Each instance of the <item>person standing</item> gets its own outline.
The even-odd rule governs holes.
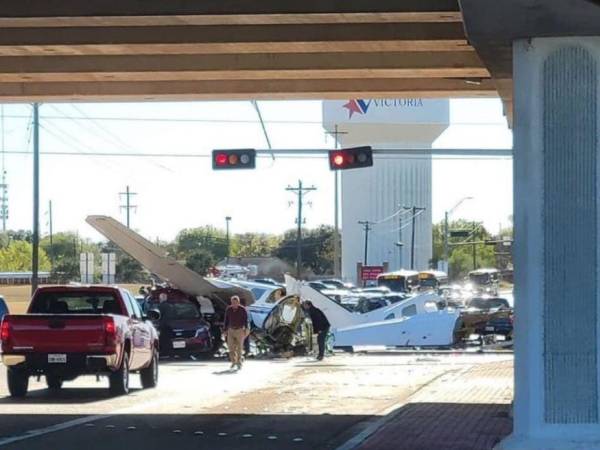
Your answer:
[[[330,329],[330,323],[324,313],[309,301],[303,301],[303,307],[310,317],[313,327],[313,331],[317,333],[318,351],[318,355],[317,360],[321,361],[324,357],[326,339]]]
[[[231,297],[231,304],[226,308],[224,323],[224,331],[227,344],[229,351],[229,356],[231,363],[231,369],[237,368],[239,370],[242,366],[242,356],[244,341],[249,334],[248,323],[248,316],[246,308],[241,305],[239,297],[235,295]]]

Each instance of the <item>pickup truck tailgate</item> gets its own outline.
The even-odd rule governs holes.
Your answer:
[[[104,316],[98,315],[55,315],[30,314],[26,315],[10,315],[10,337],[9,346],[3,351],[46,353],[52,352],[71,353],[87,352],[91,350],[101,351],[105,346],[105,333]]]

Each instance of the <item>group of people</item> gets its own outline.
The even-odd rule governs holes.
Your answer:
[[[225,311],[224,326],[224,337],[227,343],[231,365],[231,369],[241,370],[242,366],[244,349],[244,345],[250,333],[248,314],[246,308],[242,305],[238,296],[235,295],[231,297],[231,302]],[[313,332],[317,333],[318,351],[317,361],[323,360],[325,352],[325,348],[326,338],[329,332],[330,324],[324,313],[309,301],[304,301],[302,304],[303,308],[310,318],[313,326]]]

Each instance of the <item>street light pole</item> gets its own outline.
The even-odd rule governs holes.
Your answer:
[[[230,251],[230,226],[231,216],[227,216],[225,217],[226,223],[226,239],[227,251],[226,264],[229,265]]]
[[[444,226],[444,250],[443,259],[446,264],[446,271],[449,272],[449,260],[448,262],[449,256],[449,217],[464,201],[474,199],[470,195],[461,199],[449,210],[445,211]]]
[[[40,153],[39,144],[39,104],[34,102],[33,107],[33,211],[32,244],[32,272],[31,285],[33,294],[37,288],[38,284],[39,258],[39,200],[40,196],[39,169],[39,157]]]

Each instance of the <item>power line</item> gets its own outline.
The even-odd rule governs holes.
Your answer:
[[[408,227],[411,226],[411,222],[408,222],[408,223],[392,230],[386,231],[388,233],[392,233],[397,232],[403,230]],[[423,214],[424,212],[424,210],[420,210],[422,211],[417,212],[414,218],[416,218]],[[413,219],[412,215],[411,217],[407,217],[407,220],[411,221]],[[410,212],[411,211],[406,210],[409,214]]]
[[[412,220],[411,222],[412,226],[411,249],[411,270],[414,270],[415,243],[416,223],[417,212],[423,212],[427,209],[423,207],[419,207],[412,205],[414,206],[404,206],[403,208],[406,210],[412,211]]]
[[[127,152],[137,153],[137,150],[123,140],[107,128],[94,119],[88,119],[95,128],[95,129],[85,127],[81,122],[81,120],[70,118],[76,125],[107,143]],[[151,161],[151,163],[160,168],[172,172],[172,169],[166,167],[157,162]],[[84,118],[88,116],[79,108],[75,105],[71,105],[71,107],[81,114]],[[56,112],[63,113],[55,106],[51,106]]]
[[[62,115],[60,116],[47,116],[48,118],[55,119],[93,120],[102,121],[144,122],[188,123],[229,123],[252,124],[259,124],[260,120],[250,119],[221,119],[199,118],[171,118],[149,117],[126,117],[76,116]],[[306,125],[323,125],[323,121],[299,120],[265,120],[264,124]],[[447,126],[499,126],[506,127],[506,123],[502,122],[450,122]],[[29,118],[26,116],[15,114],[6,117],[20,119]],[[429,122],[411,122],[411,124],[418,125],[429,125]]]
[[[398,210],[391,215],[385,218],[374,222],[374,224],[380,225],[378,224],[384,223],[400,215],[407,214],[408,212],[403,208],[399,208]]]

